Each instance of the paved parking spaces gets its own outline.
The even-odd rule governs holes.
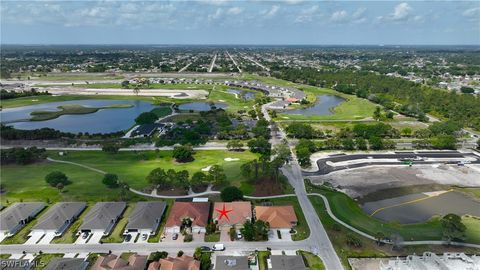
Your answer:
[[[43,236],[43,238],[37,243],[40,244],[49,244],[55,237],[56,236],[54,232],[49,232],[47,233]]]
[[[37,243],[44,235],[44,233],[42,232],[32,232],[28,235],[30,235],[30,238],[23,244],[28,245],[33,245]]]
[[[91,233],[91,235],[88,241],[86,242],[89,244],[95,244],[99,243],[102,237],[104,236],[102,232],[93,232],[95,233]]]

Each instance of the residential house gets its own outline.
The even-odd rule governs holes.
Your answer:
[[[216,257],[215,264],[213,269],[218,270],[250,270],[248,257],[244,256],[221,256],[217,255]]]
[[[79,227],[78,234],[85,233],[103,233],[103,235],[107,235],[111,232],[115,225],[122,215],[126,207],[126,202],[99,202],[92,208],[84,218],[81,226]]]
[[[84,259],[80,258],[55,258],[50,261],[50,263],[43,269],[46,270],[84,270],[88,268],[89,262]]]
[[[156,232],[161,222],[164,213],[166,208],[166,203],[161,201],[151,201],[147,202],[138,202],[135,207],[133,211],[129,217],[127,225],[125,229],[125,234],[133,232],[137,232],[141,234],[153,235],[157,233]]]
[[[207,232],[205,228],[208,223],[208,221],[210,210],[210,202],[175,202],[173,205],[166,223],[165,231],[168,233],[179,233],[183,222],[186,219],[190,219],[192,223],[192,233],[202,233]]]
[[[62,235],[66,230],[75,220],[83,211],[86,207],[86,202],[60,202],[51,207],[44,215],[42,215],[36,224],[32,229],[32,233],[45,233],[54,232],[56,236]]]
[[[261,220],[269,223],[271,229],[276,229],[287,232],[297,225],[298,220],[295,213],[293,206],[289,205],[283,206],[255,206],[255,216],[257,220]]]
[[[200,268],[200,261],[196,260],[192,257],[185,255],[183,255],[175,258],[169,257],[165,259],[161,259],[158,261],[151,262],[147,270],[199,270]]]
[[[280,255],[271,255],[270,258],[271,264],[268,265],[272,267],[267,268],[269,269],[276,270],[308,270],[308,269],[305,265],[305,263],[302,256],[297,256],[299,255],[294,256]]]
[[[16,203],[0,213],[0,239],[11,236],[18,232],[22,227],[32,219],[40,212],[45,208],[45,204],[38,202],[34,202],[30,203]]]
[[[133,254],[129,257],[127,261],[123,259],[119,256],[112,254],[104,256],[99,256],[95,263],[90,270],[144,270],[147,264],[148,256],[142,255]]]
[[[252,207],[251,202],[247,201],[238,201],[236,202],[217,202],[214,204],[213,215],[213,219],[217,224],[220,229],[234,227],[238,229],[242,228],[244,223],[252,220]]]

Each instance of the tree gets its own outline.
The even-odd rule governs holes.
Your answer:
[[[59,182],[56,186],[60,193],[61,191],[62,193],[63,187],[64,189],[64,184],[60,183]]]
[[[368,149],[366,141],[364,138],[360,138],[360,137],[355,139],[355,143],[358,149],[361,150],[366,150]]]
[[[177,254],[177,257],[179,257],[183,256],[184,252],[181,250],[179,250]]]
[[[145,124],[151,124],[155,122],[158,118],[158,117],[155,113],[151,112],[142,112],[135,120],[136,124],[140,124],[138,125]]]
[[[185,145],[181,146],[175,146],[173,152],[173,156],[177,162],[182,162],[182,163],[186,162],[190,162],[194,160],[193,156],[194,152],[192,146],[190,145]]]
[[[262,155],[264,155],[269,156],[271,152],[271,146],[270,142],[266,139],[262,137],[258,137],[258,138],[250,140],[247,144],[250,149],[251,152],[255,153],[259,153]]]
[[[412,129],[408,127],[406,127],[401,130],[401,134],[404,136],[409,137],[412,135]]]
[[[163,251],[159,252],[161,251],[157,251],[152,253],[151,253],[149,257],[149,260],[154,261],[158,261],[158,260],[167,258],[168,254],[167,252]]]
[[[133,90],[134,94],[137,95],[139,94],[140,90],[138,86],[135,86]]]
[[[382,232],[378,232],[375,234],[375,238],[378,246],[379,245],[380,245],[385,238],[385,234]]]
[[[207,177],[209,183],[217,186],[223,184],[226,180],[227,178],[225,173],[221,166],[217,165],[213,165],[210,167],[210,171],[209,169]]]
[[[102,145],[102,151],[106,152],[107,153],[114,154],[118,153],[120,147],[117,144],[113,143],[106,143]]]
[[[155,168],[157,169],[152,170],[146,178],[149,183],[158,187],[164,188],[169,186],[168,178],[166,173],[163,169],[159,168]]]
[[[192,177],[190,183],[192,186],[197,187],[206,185],[208,182],[207,175],[204,173],[200,171],[199,172],[195,172]]]
[[[460,89],[462,93],[467,94],[473,94],[475,92],[473,88],[470,87],[462,86]]]
[[[268,240],[269,225],[268,223],[261,220],[256,220],[254,225],[255,231],[255,240],[258,241],[264,241]]]
[[[243,149],[244,144],[241,141],[237,140],[230,140],[227,144],[226,146],[229,151],[242,151]]]
[[[55,187],[60,183],[64,185],[68,185],[70,183],[67,176],[62,172],[58,171],[53,171],[45,176],[45,180],[50,186]]]
[[[233,186],[228,186],[230,187],[225,187],[221,192],[221,199],[225,202],[230,202],[240,200],[244,199],[243,198],[243,192],[239,189],[238,188]]]
[[[211,267],[211,254],[207,252],[206,253],[202,253],[200,260],[200,262],[201,270],[209,270]]]
[[[254,241],[255,237],[255,231],[253,223],[249,220],[247,220],[244,225],[242,229],[241,227],[241,231],[243,238],[247,241]]]
[[[281,144],[279,144],[275,145],[273,149],[273,153],[277,159],[284,161],[282,162],[284,163],[291,159],[291,152],[287,142],[286,141]]]
[[[369,140],[370,148],[374,150],[380,150],[384,149],[384,147],[382,139],[378,137],[370,137]]]
[[[453,214],[447,214],[441,219],[442,233],[442,238],[448,242],[453,241],[463,241],[465,240],[465,236],[466,226],[463,224],[460,216]]]
[[[121,84],[122,88],[128,89],[129,87],[129,81],[127,80],[123,80]]]
[[[379,121],[381,117],[381,109],[378,105],[375,109],[375,110],[373,114],[373,118],[377,121]]]
[[[103,184],[110,188],[114,188],[118,187],[118,176],[115,174],[108,173],[106,174],[105,174],[102,180]]]

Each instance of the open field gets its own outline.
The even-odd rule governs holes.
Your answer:
[[[11,77],[16,79],[20,78],[22,80],[31,80],[54,81],[61,81],[80,80],[84,81],[95,80],[110,80],[123,79],[125,76],[119,74],[99,73],[38,73],[25,72],[21,73],[12,73]],[[8,80],[14,82],[14,80]]]
[[[120,189],[108,189],[101,182],[103,175],[75,165],[49,162],[46,161],[25,166],[15,165],[3,165],[1,172],[2,184],[6,186],[7,193],[2,196],[2,202],[22,199],[34,201],[42,201],[48,198],[52,201],[77,199],[90,201],[111,200],[118,200],[120,193]],[[126,182],[133,188],[141,190],[149,185],[145,178],[151,170],[159,167],[166,170],[171,169],[179,170],[184,169],[189,171],[190,175],[208,166],[216,164],[220,165],[224,168],[228,181],[234,185],[239,186],[244,179],[240,171],[240,165],[249,160],[257,158],[257,156],[248,151],[242,152],[232,152],[217,150],[196,151],[194,162],[180,164],[175,162],[172,157],[172,151],[156,151],[135,152],[131,151],[114,154],[108,154],[101,151],[70,151],[67,156],[60,156],[54,151],[48,152],[49,156],[55,159],[75,162],[118,175],[120,180]],[[48,186],[44,179],[45,175],[52,171],[62,171],[68,176],[72,184],[66,186],[61,194],[56,188]],[[229,157],[235,157],[241,160],[228,162],[223,159]]]
[[[140,91],[143,89],[167,89],[174,90],[178,89],[191,90],[205,90],[209,91],[215,86],[207,84],[188,84],[184,83],[174,84],[164,84],[154,83],[156,84],[143,85],[139,87]],[[87,84],[83,83],[73,84],[73,87],[80,88],[106,89],[110,88],[117,89],[122,88],[121,83],[91,83]],[[42,87],[62,87],[62,85],[42,85]],[[125,88],[126,91],[135,89],[132,84],[129,88]]]
[[[252,109],[252,107],[255,103],[255,100],[246,100],[235,95],[225,91],[231,87],[225,86],[220,86],[216,85],[210,93],[208,97],[208,101],[219,102],[223,102],[228,104],[227,111],[233,111],[244,110],[248,111]],[[255,97],[260,97],[264,94],[259,92],[253,91],[249,91],[256,93]],[[245,92],[247,90],[241,89]]]
[[[133,106],[129,104],[116,104],[108,106],[96,107],[87,107],[80,105],[75,105],[74,104],[70,105],[58,106],[59,111],[35,111],[31,113],[32,116],[31,121],[41,121],[54,119],[59,117],[63,115],[80,114],[88,114],[97,112],[99,110],[104,109],[125,108],[129,108]]]

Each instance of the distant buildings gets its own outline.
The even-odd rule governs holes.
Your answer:
[[[444,253],[443,255],[439,255],[429,252],[425,252],[422,256],[414,255],[410,255],[403,259],[399,258],[390,260],[386,263],[380,262],[380,270],[414,270],[418,269],[435,270],[452,270],[467,269],[476,270],[480,269],[480,256],[472,255],[474,256],[468,256],[463,253]]]

